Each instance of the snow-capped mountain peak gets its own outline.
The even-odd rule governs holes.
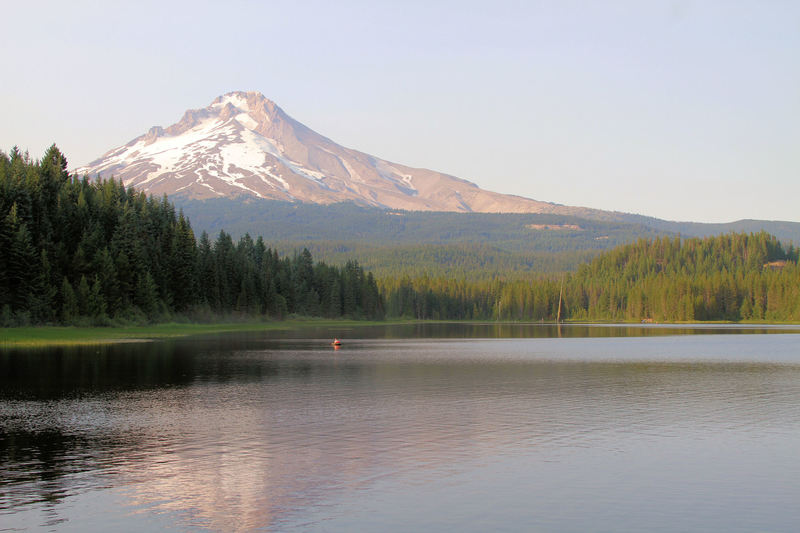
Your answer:
[[[407,167],[340,146],[289,117],[281,108],[258,92],[231,92],[218,97],[208,107],[186,111],[178,122],[166,128],[157,126],[123,146],[113,149],[77,172],[102,177],[112,177],[153,194],[184,195],[200,199],[206,198],[245,196],[326,204],[344,201],[396,209],[421,210],[500,212],[570,212],[577,209],[483,190],[468,181],[429,170]]]

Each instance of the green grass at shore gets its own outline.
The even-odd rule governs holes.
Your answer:
[[[7,328],[0,329],[0,347],[36,347],[101,344],[155,340],[184,337],[196,335],[236,332],[249,332],[273,330],[286,330],[305,327],[332,327],[380,324],[387,323],[350,320],[335,320],[309,319],[265,322],[197,323],[168,323],[143,326],[115,327],[71,327],[49,326]]]

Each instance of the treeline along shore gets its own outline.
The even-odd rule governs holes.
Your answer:
[[[186,320],[211,321],[232,317],[254,319],[296,316],[381,320],[387,317],[412,319],[554,321],[560,312],[561,319],[579,321],[800,321],[800,274],[796,247],[785,247],[770,234],[729,234],[716,237],[683,239],[676,237],[644,239],[606,251],[572,272],[532,275],[524,280],[498,269],[485,276],[455,279],[434,270],[423,275],[400,275],[378,280],[352,259],[339,266],[314,261],[307,248],[286,257],[247,233],[236,242],[223,230],[213,239],[204,233],[197,240],[188,219],[165,198],[155,199],[113,180],[94,181],[68,173],[66,157],[54,145],[37,161],[15,149],[0,155],[0,322],[4,327],[31,324],[123,325]]]

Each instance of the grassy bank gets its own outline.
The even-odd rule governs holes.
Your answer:
[[[348,320],[297,319],[293,320],[265,322],[219,323],[200,324],[196,323],[169,323],[144,326],[116,327],[65,327],[51,326],[6,328],[0,329],[0,347],[41,347],[52,346],[104,344],[122,342],[132,342],[184,337],[196,335],[238,332],[249,332],[273,330],[286,330],[307,327],[329,327],[360,326],[380,323],[375,322]]]

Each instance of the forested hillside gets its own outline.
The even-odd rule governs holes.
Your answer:
[[[373,273],[377,279],[426,276],[465,280],[471,282],[483,281],[500,278],[505,280],[526,279],[548,273],[554,273],[576,270],[580,265],[588,262],[599,254],[601,250],[568,250],[555,252],[537,251],[508,251],[489,244],[413,244],[377,245],[348,242],[325,241],[289,242],[282,241],[272,244],[280,253],[293,254],[306,247],[319,260],[334,264],[341,264],[354,258],[364,269]]]
[[[724,224],[673,222],[622,213],[607,213],[608,219],[596,220],[553,214],[418,212],[379,209],[347,203],[320,205],[252,199],[247,201],[222,198],[202,201],[190,200],[176,196],[174,200],[192,220],[193,226],[214,234],[223,229],[235,236],[249,232],[261,235],[282,253],[292,254],[307,247],[317,259],[340,264],[349,259],[355,259],[378,278],[416,277],[423,276],[462,279],[473,282],[490,280],[499,276],[507,280],[574,270],[603,251],[644,238],[671,237],[702,237],[727,234],[731,232],[756,233],[765,230],[787,243],[800,241],[800,223],[746,220]]]
[[[352,244],[378,246],[488,244],[498,249],[513,252],[552,252],[607,249],[643,237],[661,236],[667,232],[624,221],[594,220],[565,215],[505,213],[416,212],[363,207],[352,203],[321,205],[253,199],[248,201],[221,198],[202,201],[190,200],[176,196],[173,200],[181,207],[197,227],[212,233],[223,228],[234,235],[242,235],[247,232],[259,234],[271,242],[313,243],[318,242],[348,242]]]
[[[744,219],[726,223],[708,223],[668,221],[646,216],[630,214],[620,214],[623,221],[640,224],[666,234],[679,234],[685,237],[706,237],[731,233],[758,233],[762,231],[774,236],[783,243],[800,243],[800,223],[788,221]]]
[[[681,321],[734,320],[800,321],[800,274],[797,249],[764,232],[683,239],[676,236],[643,239],[602,252],[592,248],[554,253],[505,250],[493,245],[460,242],[457,228],[446,213],[439,220],[440,239],[454,238],[452,243],[409,243],[400,247],[372,243],[365,245],[374,267],[384,273],[379,281],[349,256],[355,250],[345,243],[311,238],[313,249],[339,265],[314,262],[308,248],[281,255],[276,247],[246,233],[236,240],[222,229],[213,240],[204,231],[197,241],[189,220],[166,199],[154,199],[112,180],[95,182],[69,174],[65,157],[53,145],[39,162],[15,150],[8,155],[0,152],[0,321],[4,325],[36,323],[99,324],[163,321],[178,316],[211,320],[222,316],[279,317],[290,315],[365,318],[402,317],[423,319],[556,320],[561,300],[561,318],[571,320]],[[502,220],[493,215],[479,215],[488,238],[502,236]],[[544,230],[568,238],[585,230],[569,219],[558,219],[561,229]],[[411,236],[423,231],[424,226],[400,213],[389,220],[414,226]],[[526,218],[516,232],[534,229]],[[590,231],[612,228],[604,222]],[[365,221],[376,214],[364,211]]]
[[[644,320],[667,321],[744,320],[800,321],[800,271],[797,264],[799,251],[790,245],[787,250],[772,236],[762,232],[757,234],[732,234],[702,239],[663,238],[639,241],[605,252],[573,273],[563,275],[512,281],[494,280],[472,283],[441,278],[421,277],[383,280],[382,286],[389,314],[421,318],[528,320],[556,320],[560,294],[562,297],[562,318],[574,320]]]
[[[176,314],[209,318],[230,314],[280,317],[294,313],[308,316],[381,318],[385,311],[374,278],[353,261],[340,267],[314,262],[308,249],[291,257],[281,257],[259,237],[255,241],[246,234],[236,242],[222,230],[213,242],[205,232],[197,243],[189,221],[166,198],[158,200],[112,181],[93,182],[68,174],[66,157],[53,145],[38,162],[14,149],[9,155],[0,152],[0,308],[2,325],[37,323],[120,323],[170,319]]]
[[[727,223],[712,223],[674,222],[633,214],[595,211],[604,218],[594,219],[563,215],[506,213],[415,212],[364,207],[349,203],[318,205],[253,199],[248,201],[221,198],[202,201],[190,200],[178,196],[170,197],[191,219],[194,226],[213,234],[223,228],[236,237],[247,232],[259,234],[271,242],[284,242],[305,245],[330,242],[347,243],[356,254],[361,246],[405,246],[426,244],[467,246],[472,245],[489,245],[504,252],[525,253],[605,250],[643,238],[651,238],[667,236],[704,237],[732,233],[756,233],[765,231],[785,243],[800,244],[800,223],[787,221],[743,220]],[[477,248],[478,253],[488,252]]]

